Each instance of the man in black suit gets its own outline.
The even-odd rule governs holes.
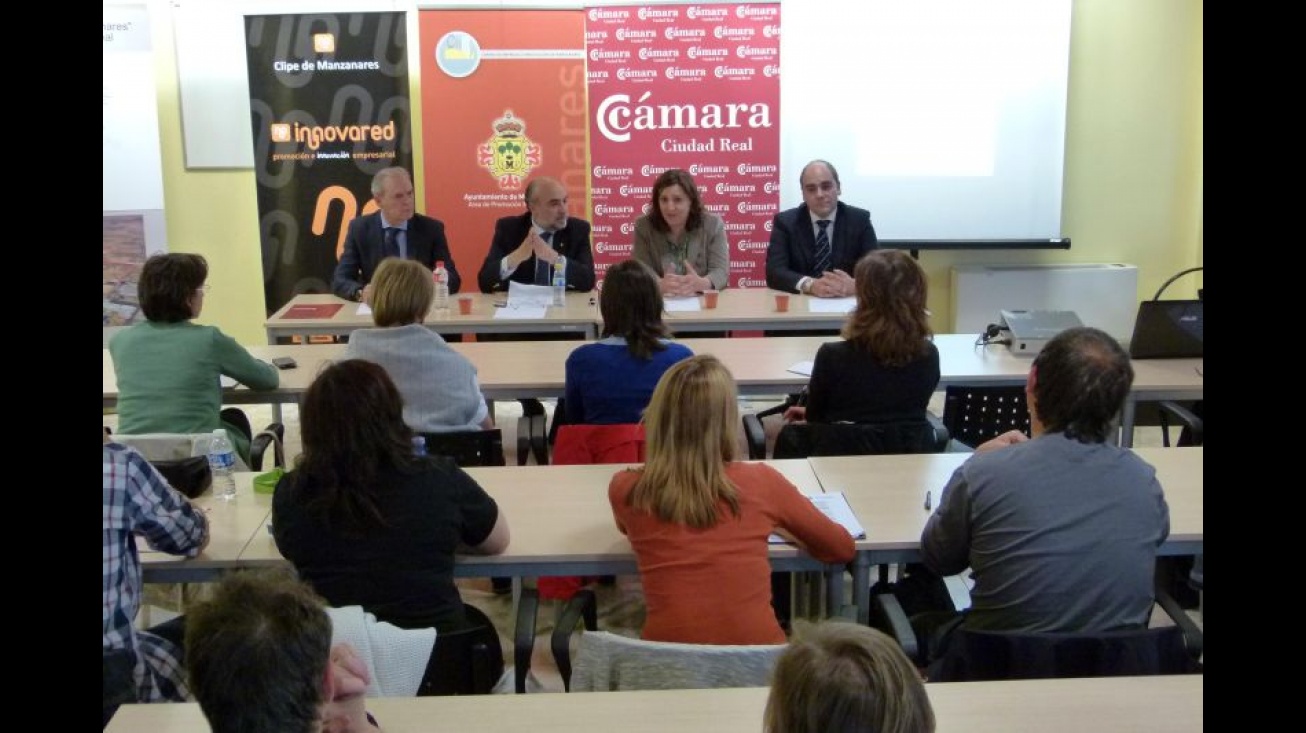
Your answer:
[[[458,292],[461,280],[449,250],[443,223],[436,219],[415,213],[414,187],[409,173],[401,167],[387,167],[376,173],[371,184],[371,190],[379,211],[353,219],[348,226],[343,252],[333,276],[332,289],[340,298],[370,303],[370,279],[382,259],[387,256],[395,256],[418,261],[434,271],[436,261],[443,261],[449,276],[448,284],[450,294]]]
[[[501,218],[497,221],[492,243],[478,275],[478,283],[482,292],[489,293],[508,289],[510,280],[524,284],[551,285],[552,267],[560,255],[565,257],[565,274],[568,290],[583,292],[591,291],[595,284],[595,274],[590,244],[590,224],[581,219],[567,217],[567,190],[554,178],[541,177],[530,181],[524,194],[528,212],[520,215]]]
[[[799,178],[805,203],[774,216],[767,254],[766,279],[768,287],[778,290],[806,293],[818,297],[847,297],[855,294],[852,272],[857,261],[877,246],[877,238],[867,210],[851,206],[839,201],[840,189],[838,174],[832,164],[823,160],[814,160],[803,168]]]

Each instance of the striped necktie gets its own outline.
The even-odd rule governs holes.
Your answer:
[[[831,247],[829,238],[827,233],[827,229],[831,220],[823,219],[817,221],[819,232],[816,241],[816,265],[815,274],[819,277],[831,268]]]

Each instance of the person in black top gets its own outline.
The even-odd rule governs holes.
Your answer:
[[[856,423],[922,417],[940,378],[939,354],[932,337],[926,305],[928,280],[921,266],[903,250],[875,250],[860,259],[855,268],[856,306],[842,330],[843,341],[823,344],[817,352],[809,385],[807,405],[791,407],[785,412],[786,419],[825,423],[844,421]]]
[[[435,627],[442,634],[482,623],[481,618],[470,618],[453,580],[454,554],[460,552],[499,554],[510,543],[507,522],[492,498],[469,476],[445,457],[414,455],[411,429],[404,423],[400,393],[381,366],[364,360],[345,360],[328,366],[310,385],[301,405],[303,451],[292,470],[280,480],[273,496],[273,533],[278,549],[332,606],[360,605],[379,619],[403,628]]]

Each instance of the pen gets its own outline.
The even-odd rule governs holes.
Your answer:
[[[927,491],[924,504],[924,510],[931,510],[932,506],[932,491],[928,490]]]

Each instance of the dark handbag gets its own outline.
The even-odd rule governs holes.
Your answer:
[[[211,486],[212,480],[212,475],[206,456],[195,456],[183,459],[149,461],[159,471],[172,487],[179,491],[189,498],[196,498]]]

